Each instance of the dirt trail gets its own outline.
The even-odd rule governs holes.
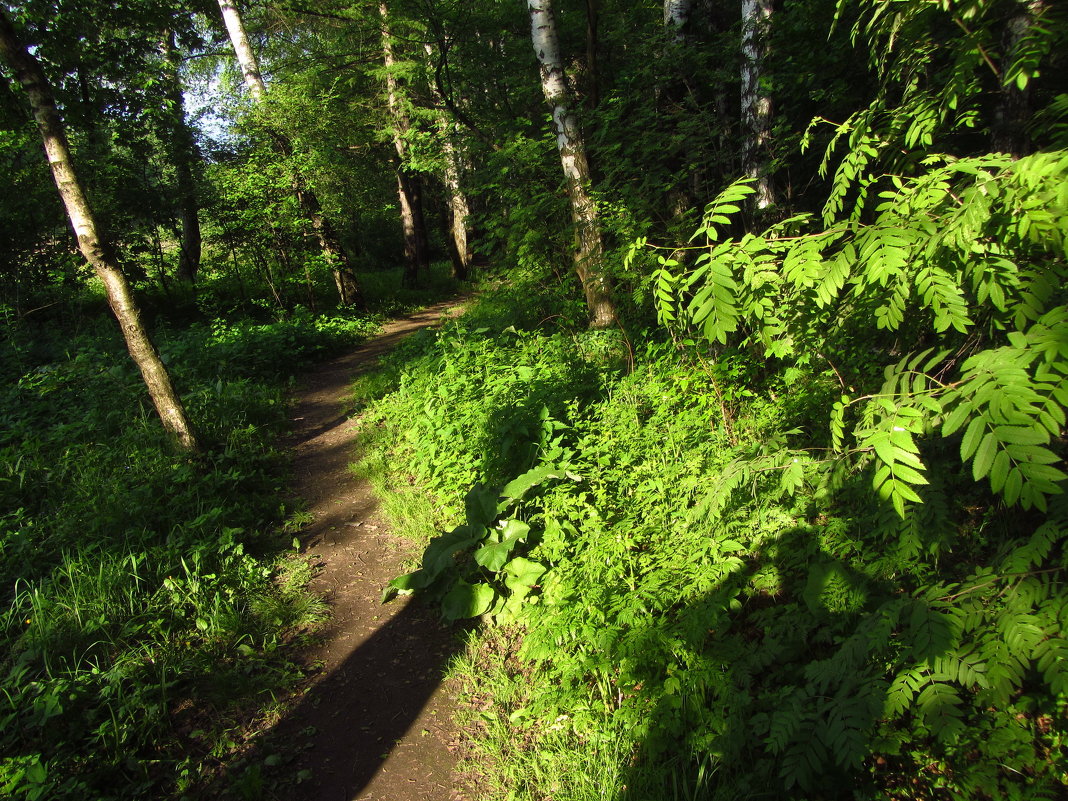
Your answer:
[[[311,588],[329,601],[332,617],[321,644],[309,654],[309,661],[324,666],[294,709],[278,725],[275,732],[300,751],[290,776],[308,769],[312,775],[297,786],[291,801],[455,801],[464,797],[452,787],[452,700],[439,682],[443,667],[458,646],[454,635],[442,626],[433,610],[402,602],[380,605],[380,593],[387,580],[402,572],[403,560],[413,552],[411,544],[394,536],[377,514],[377,502],[368,483],[353,476],[348,467],[359,451],[355,423],[343,413],[350,380],[370,368],[405,336],[460,308],[453,300],[389,323],[381,334],[358,349],[320,367],[306,377],[294,414],[295,494],[304,500],[314,520],[302,533],[303,551],[315,558],[320,568]]]

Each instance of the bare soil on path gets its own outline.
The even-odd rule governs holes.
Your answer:
[[[380,604],[380,593],[388,580],[404,571],[404,560],[415,552],[411,543],[392,534],[377,512],[378,503],[368,482],[357,478],[348,467],[359,455],[357,424],[344,413],[351,380],[371,368],[405,336],[459,310],[461,301],[448,301],[387,324],[382,333],[356,350],[319,367],[305,377],[293,415],[294,494],[302,499],[314,520],[301,532],[302,549],[319,567],[310,589],[328,600],[332,615],[319,644],[306,655],[307,664],[322,664],[296,704],[275,727],[271,735],[300,752],[285,772],[303,778],[288,797],[295,801],[454,801],[464,798],[453,786],[453,701],[440,681],[446,664],[460,646],[455,631],[443,626],[434,610],[415,603]]]

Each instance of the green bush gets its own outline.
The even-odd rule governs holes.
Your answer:
[[[629,344],[616,335],[509,327],[507,319],[530,319],[526,291],[497,296],[490,309],[411,343],[392,365],[396,389],[370,405],[367,419],[377,426],[379,461],[413,466],[385,482],[391,492],[432,493],[438,513],[417,519],[429,543],[421,563],[390,590],[436,595],[447,618],[481,616],[488,625],[460,665],[486,798],[782,798],[1053,797],[1064,790],[1065,667],[1063,559],[1064,503],[1055,495],[1046,513],[1013,511],[997,503],[954,451],[935,442],[924,451],[928,478],[904,518],[873,489],[866,469],[831,476],[819,450],[831,446],[826,414],[838,396],[838,377],[826,365],[752,360],[751,352],[647,335]]]

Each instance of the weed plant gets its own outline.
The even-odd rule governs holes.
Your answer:
[[[364,338],[376,324],[355,315],[316,316],[300,310],[273,322],[213,320],[179,328],[160,322],[156,340],[207,446],[207,455],[196,461],[174,457],[145,398],[142,385],[110,321],[66,327],[54,318],[34,328],[9,320],[0,352],[0,685],[0,797],[29,799],[114,799],[186,797],[235,747],[229,729],[299,677],[285,648],[322,615],[322,604],[304,592],[310,569],[290,550],[291,533],[281,529],[287,515],[285,458],[274,444],[286,421],[284,392],[290,377],[309,362]]]
[[[830,481],[809,450],[826,444],[826,413],[837,396],[834,372],[754,360],[749,351],[671,340],[666,333],[620,335],[584,331],[564,308],[554,318],[522,286],[500,291],[456,322],[411,340],[364,389],[365,425],[378,439],[364,466],[394,498],[424,496],[418,504],[395,501],[388,506],[428,546],[420,564],[390,588],[439,599],[445,617],[481,616],[485,624],[455,668],[465,689],[471,753],[482,797],[518,799],[961,799],[1061,797],[1068,782],[1064,758],[1066,670],[1063,503],[1054,497],[1047,514],[1007,512],[944,445],[931,444],[923,502],[903,519],[873,491],[865,472]],[[857,391],[877,390],[883,376],[860,376]]]

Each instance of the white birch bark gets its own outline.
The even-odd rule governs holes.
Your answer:
[[[551,109],[560,157],[570,203],[576,242],[575,269],[581,282],[591,317],[591,328],[606,328],[616,323],[616,312],[611,297],[611,284],[604,272],[604,251],[597,209],[589,190],[590,178],[585,146],[563,69],[551,0],[528,0],[532,26],[532,42],[540,67],[541,82],[544,96]]]
[[[241,17],[234,0],[218,0],[221,14],[243,75],[245,84],[253,100],[259,102],[263,100],[266,94],[266,87],[259,68],[258,61],[249,43]]]
[[[131,357],[139,369],[152,401],[165,429],[183,451],[195,452],[200,448],[182,403],[174,388],[169,375],[140,319],[140,312],[129,285],[99,227],[75,170],[61,117],[54,102],[51,87],[38,61],[20,42],[14,28],[4,14],[0,11],[0,55],[9,65],[27,94],[43,143],[48,163],[82,253],[104,285],[109,305],[118,321]]]
[[[295,171],[292,176],[293,188],[299,204],[312,226],[324,256],[331,268],[341,305],[362,305],[363,299],[348,254],[339,239],[333,226],[323,213],[313,189],[308,186],[302,175]],[[248,91],[254,102],[261,103],[266,99],[266,87],[256,56],[250,45],[241,17],[234,0],[218,0],[219,7]],[[271,131],[277,146],[284,156],[292,156],[292,146],[289,140],[283,133]]]
[[[686,38],[684,29],[689,19],[693,9],[693,0],[663,0],[663,16],[665,29],[671,41],[675,44],[680,45],[684,43]]]
[[[743,167],[747,175],[755,180],[755,204],[757,209],[764,209],[774,204],[774,194],[768,172],[767,151],[770,140],[772,116],[772,99],[760,91],[761,72],[766,54],[764,39],[772,14],[772,0],[742,0],[742,40],[741,101],[743,128],[745,139],[743,150]]]

